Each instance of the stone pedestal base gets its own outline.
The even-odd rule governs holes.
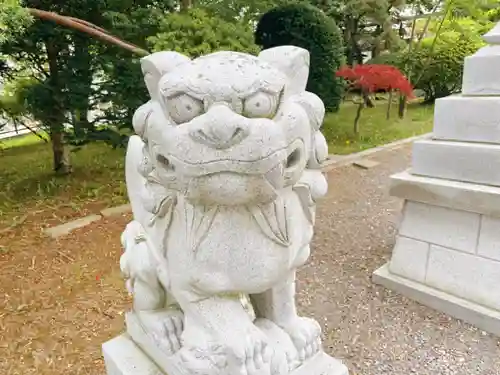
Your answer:
[[[375,271],[372,278],[374,283],[381,285],[389,289],[399,293],[411,299],[434,309],[445,313],[457,319],[460,319],[481,329],[487,332],[500,336],[500,312],[458,297],[431,287],[394,274],[389,271],[389,262]]]
[[[130,338],[126,333],[103,344],[103,354],[107,371],[107,375],[166,375],[156,365]],[[348,375],[348,368],[338,360],[333,358],[322,352],[321,352],[291,373],[290,375]],[[180,374],[167,374],[170,375],[182,375]]]
[[[500,335],[500,252],[500,221],[499,208],[500,188],[496,187],[413,175],[406,172],[392,177],[390,194],[405,199],[401,222],[390,262],[374,273],[374,281],[429,306],[466,321],[494,334]]]

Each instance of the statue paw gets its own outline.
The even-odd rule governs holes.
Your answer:
[[[310,358],[319,352],[321,348],[321,328],[318,322],[313,319],[302,317],[298,317],[296,320],[282,327],[289,335],[297,350],[300,362],[302,362]]]
[[[288,374],[288,364],[286,354],[274,350],[268,343],[266,338],[260,330],[256,328],[254,332],[248,334],[245,340],[242,340],[232,353],[233,360],[229,362],[230,374],[247,375],[283,375]]]
[[[182,311],[172,310],[165,310],[167,311],[139,312],[138,314],[141,324],[146,332],[161,349],[166,353],[170,355],[176,353],[181,347],[181,337],[183,329],[183,321],[184,319]]]
[[[214,344],[200,347],[184,347],[176,354],[180,360],[185,373],[191,375],[209,375],[226,374],[225,369],[227,365],[227,353],[221,345]]]

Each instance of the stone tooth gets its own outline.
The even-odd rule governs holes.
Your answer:
[[[266,173],[265,177],[274,188],[279,188],[282,183],[283,179],[284,165],[281,163],[276,166],[276,167],[272,168],[269,172]]]

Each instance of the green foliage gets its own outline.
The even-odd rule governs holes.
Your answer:
[[[137,57],[118,47],[108,44],[84,34],[48,21],[36,19],[27,27],[26,32],[0,44],[2,52],[13,63],[7,70],[3,65],[0,74],[6,79],[26,74],[40,83],[32,87],[27,98],[28,109],[31,113],[49,133],[66,129],[66,140],[79,145],[95,140],[104,140],[116,145],[124,145],[134,110],[147,100],[147,92],[142,77]],[[23,5],[74,17],[93,23],[130,42],[145,47],[147,37],[155,34],[166,12],[173,9],[176,1],[140,0],[23,0]],[[103,108],[97,117],[88,120],[87,114]]]
[[[256,54],[259,50],[253,40],[253,35],[250,27],[241,23],[229,22],[216,15],[212,15],[203,9],[193,8],[185,12],[168,14],[163,20],[160,26],[158,34],[148,39],[154,51],[167,50],[176,51],[187,55],[193,58],[206,54],[221,50],[229,50]]]
[[[95,44],[95,59],[94,65],[99,69],[96,76],[99,80],[93,101],[93,109],[98,109],[102,112],[92,121],[96,124],[88,130],[84,128],[78,137],[74,137],[74,143],[82,144],[94,141],[104,141],[114,146],[125,146],[132,129],[132,118],[136,109],[147,101],[148,95],[141,71],[139,58],[127,51],[115,46],[107,45],[99,42]],[[160,25],[166,14],[173,9],[176,1],[136,0],[114,0],[106,2],[108,6],[103,13],[104,19],[100,25],[126,41],[142,47],[147,46],[147,38],[159,31]]]
[[[431,2],[436,0],[315,0],[314,3],[332,17],[341,29],[343,34],[346,53],[347,64],[351,66],[357,63],[362,64],[368,50],[375,54],[387,50],[394,51],[402,48],[401,33],[405,32],[396,28],[398,20],[410,7],[420,14],[428,11]]]
[[[244,24],[248,24],[252,22],[256,22],[264,13],[276,6],[284,4],[289,0],[255,0],[251,1],[245,0],[196,0],[196,7],[200,7],[206,10],[211,14],[230,22],[240,22]]]
[[[12,81],[4,83],[2,92],[0,96],[0,113],[7,117],[11,114],[14,116],[19,116],[23,114],[26,110],[25,105],[25,87],[28,87],[31,81],[24,79],[19,79],[16,81]]]
[[[4,82],[2,91],[0,95],[0,119],[4,119],[8,120],[16,126],[27,123],[25,122],[30,116],[30,109],[28,101],[29,92],[39,83],[33,79],[21,77],[14,80]],[[0,129],[7,123],[0,123]]]
[[[471,10],[469,1],[463,1],[453,4],[452,13],[442,24],[441,31],[434,36],[422,40],[422,48],[416,51],[415,57],[406,56],[408,66],[412,59],[415,73],[412,78],[417,87],[424,91],[427,99],[431,100],[459,92],[461,88],[464,59],[475,52],[485,44],[481,36],[489,31],[494,25],[484,16],[484,12],[480,12],[480,6],[485,6],[485,2],[481,0],[476,0],[477,6]],[[471,16],[461,17],[455,16],[457,9],[467,10]],[[438,28],[434,25],[433,29]]]
[[[28,25],[32,22],[32,18],[27,10],[21,6],[18,0],[0,0],[0,44],[15,37],[23,32]]]
[[[307,86],[307,90],[316,94],[323,100],[327,111],[334,111],[338,110],[343,90],[343,84],[341,80],[335,77],[335,73],[342,64],[343,60],[343,45],[340,31],[333,20],[325,15],[322,11],[311,5],[301,3],[288,5],[276,8],[263,15],[258,24],[255,34],[256,43],[266,49],[283,45],[293,45],[307,49],[311,57],[309,78]]]
[[[411,78],[415,84],[416,88],[420,89],[424,92],[426,100],[430,101],[456,93],[461,91],[462,75],[463,71],[464,59],[475,52],[481,45],[466,39],[456,40],[456,41],[437,45],[432,52],[429,47],[424,47],[412,57],[405,56],[406,59],[412,58],[414,63],[413,73]]]
[[[482,42],[482,36],[491,29],[494,25],[488,16],[490,12],[481,10],[480,8],[470,8],[470,3],[467,8],[462,7],[462,0],[453,0],[454,2],[450,6],[449,11],[445,19],[438,19],[431,21],[428,31],[433,35],[422,42],[431,45],[435,36],[437,43],[448,43],[463,38],[471,39],[475,42]],[[468,13],[469,15],[462,16],[457,15],[461,13]],[[472,0],[472,2],[479,2],[482,0]],[[466,0],[465,5],[471,0]]]
[[[486,13],[488,20],[492,22],[496,22],[500,21],[500,7],[497,7],[497,8],[487,11]]]
[[[479,21],[469,17],[451,18],[444,21],[439,35],[423,39],[419,46],[415,46],[411,52],[407,50],[397,53],[380,55],[368,62],[372,64],[384,64],[393,65],[401,69],[412,67],[410,79],[415,88],[424,91],[425,101],[433,101],[438,98],[448,96],[461,90],[463,66],[465,57],[474,53],[484,45],[481,36],[494,26],[491,22],[483,20]]]
[[[451,7],[451,16],[455,18],[469,17],[478,20],[485,17],[487,12],[498,8],[498,0],[445,0],[445,6]]]
[[[345,0],[254,0],[250,1],[246,0],[196,0],[196,7],[200,7],[217,16],[231,22],[240,22],[246,24],[256,24],[263,14],[274,8],[292,4],[302,1],[317,7],[323,11],[329,16],[333,16],[338,14],[342,11],[340,9],[344,6]]]
[[[367,61],[366,64],[372,64],[389,65],[397,67],[401,70],[402,64],[402,57],[403,53],[399,52],[401,53],[383,53],[378,56]]]

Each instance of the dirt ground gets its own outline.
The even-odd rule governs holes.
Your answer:
[[[123,330],[123,312],[129,303],[118,268],[118,262],[121,251],[119,240],[120,233],[129,218],[122,217],[108,221],[104,220],[57,241],[44,238],[37,229],[23,227],[15,233],[4,234],[0,241],[0,246],[4,246],[0,259],[0,292],[3,297],[0,303],[0,373],[5,375],[30,374],[45,375],[52,374],[104,374],[100,350],[100,344]]]
[[[500,343],[498,339],[473,327],[427,308],[371,283],[371,273],[390,258],[401,202],[387,195],[388,177],[393,173],[405,169],[409,162],[409,146],[399,150],[382,152],[373,158],[381,163],[370,171],[348,166],[329,171],[330,192],[319,207],[311,262],[299,273],[299,307],[303,313],[317,318],[323,325],[326,351],[348,363],[352,375],[460,374],[473,375],[500,375]],[[102,220],[57,241],[42,237],[40,225],[30,220],[0,235],[0,375],[104,374],[100,345],[123,330],[123,314],[130,305],[119,271],[118,263],[121,252],[119,236],[130,216]]]

